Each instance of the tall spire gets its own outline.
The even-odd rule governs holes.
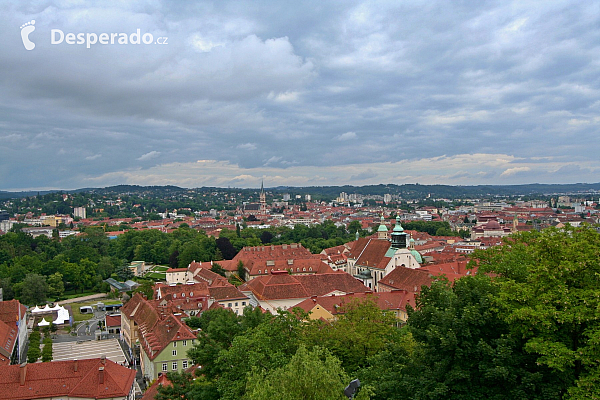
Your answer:
[[[266,201],[266,194],[264,191],[264,180],[261,180],[261,187],[259,199],[260,205],[260,214],[265,215],[268,211],[268,207]]]

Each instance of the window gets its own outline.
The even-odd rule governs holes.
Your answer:
[[[172,361],[172,370],[177,370],[178,363],[176,362],[178,361],[174,361],[173,363]]]
[[[162,371],[166,371],[168,370],[168,366],[167,363],[162,363]]]
[[[232,307],[232,303],[228,303],[228,307],[231,308]]]
[[[173,350],[172,353],[173,356],[176,356],[177,354],[177,350]]]
[[[187,360],[183,360],[182,363],[182,367],[183,369],[187,369],[188,367],[188,362]]]
[[[235,307],[238,307],[238,302],[235,302]]]
[[[246,301],[242,302],[242,306],[246,306],[246,302],[244,302]]]
[[[187,346],[187,340],[183,340],[182,346],[183,344],[183,346]]]
[[[177,347],[177,342],[173,342],[173,347]]]

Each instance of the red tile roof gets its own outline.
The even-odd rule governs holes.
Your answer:
[[[176,316],[172,314],[172,307],[166,306],[165,300],[146,300],[140,293],[136,293],[125,305],[122,309],[122,315],[129,319],[134,321],[138,326],[141,346],[151,360],[155,359],[170,342],[181,340],[192,340],[196,338],[192,331]]]
[[[209,296],[208,284],[203,281],[201,282],[197,282],[193,284],[184,284],[176,285],[172,286],[164,284],[156,284],[154,287],[154,292],[155,298],[158,298],[158,294],[160,290],[161,298],[170,295],[175,299],[180,298],[193,298],[205,296]]]
[[[399,310],[406,311],[406,305],[411,304],[414,308],[415,304],[415,295],[404,290],[395,290],[391,292],[367,293],[356,293],[339,296],[328,296],[312,297],[301,302],[293,307],[299,307],[308,313],[318,304],[333,315],[337,314],[341,311],[341,307],[352,300],[357,299],[363,301],[367,299],[371,299],[376,302],[379,308],[384,311],[393,310]]]
[[[390,241],[372,238],[359,238],[354,244],[348,257],[356,259],[356,265],[367,266],[371,268],[385,269],[391,258],[385,257],[385,255],[391,245]]]
[[[0,367],[0,399],[18,400],[65,397],[76,398],[107,399],[117,397],[126,397],[131,392],[135,376],[135,370],[127,368],[107,359],[96,358],[76,361],[57,361],[42,363],[26,364],[22,367],[18,365],[4,366]],[[24,376],[24,384],[20,383]]]
[[[244,290],[252,291],[255,296],[260,300],[292,299],[297,298],[306,298],[312,296],[322,296],[337,291],[346,293],[363,292],[370,291],[361,282],[345,272],[338,272],[308,275],[291,275],[286,272],[276,273],[270,275],[257,277],[241,286],[239,290],[246,291]]]
[[[378,282],[378,285],[382,285],[392,289],[399,289],[414,293],[418,293],[423,285],[430,286],[433,280],[431,272],[421,269],[411,269],[400,266],[395,268],[387,275]]]
[[[25,315],[27,308],[15,299],[16,300],[0,301],[0,320],[10,325],[15,324],[19,317],[19,308],[21,317],[22,319]]]
[[[117,315],[106,315],[105,319],[106,327],[120,327],[121,325],[121,315],[119,314]]]

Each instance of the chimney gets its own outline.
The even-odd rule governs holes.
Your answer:
[[[78,370],[78,361],[76,358],[74,361],[74,372],[77,372]]]
[[[25,385],[26,376],[27,368],[27,363],[24,363],[20,365],[20,384],[21,386]]]
[[[104,384],[104,367],[99,367],[99,382],[100,384]]]

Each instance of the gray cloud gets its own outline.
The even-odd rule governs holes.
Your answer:
[[[541,181],[597,181],[597,165],[600,98],[597,78],[598,8],[592,3],[569,1],[535,4],[519,2],[430,3],[364,2],[283,4],[222,2],[212,4],[157,1],[73,3],[47,0],[35,3],[9,2],[0,3],[0,34],[3,38],[3,50],[0,54],[0,188],[51,187],[69,188],[136,179],[135,184],[153,181],[153,171],[175,163],[190,165],[199,159],[210,159],[236,166],[231,179],[250,184],[257,171],[267,168],[271,177],[286,176],[287,184],[303,184],[312,179],[330,184],[343,181],[342,175],[305,176],[313,168],[349,167],[346,176],[372,184],[388,179],[418,179],[435,183],[517,183]],[[95,45],[89,49],[79,45],[50,45],[50,29],[68,32],[149,32],[155,37],[168,37],[168,45]],[[175,168],[160,181],[184,182],[191,187],[206,182],[221,182],[218,168],[206,176],[188,176]],[[470,163],[468,168],[446,162],[460,160],[464,154],[511,157],[519,163]],[[35,18],[36,30],[29,35],[37,47],[29,52],[22,46],[19,26]],[[388,171],[384,164],[400,162],[419,166],[419,172]]]

